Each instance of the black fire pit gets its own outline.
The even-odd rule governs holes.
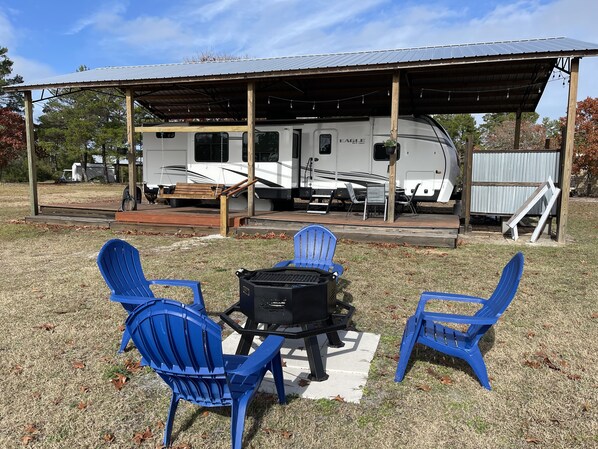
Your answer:
[[[274,268],[265,270],[251,271],[241,269],[236,273],[239,278],[240,286],[240,311],[250,319],[262,323],[273,323],[281,325],[293,325],[325,320],[329,317],[334,310],[336,303],[336,274],[317,269],[281,268]]]
[[[236,303],[220,314],[222,320],[242,335],[241,340],[237,349],[237,354],[248,354],[254,336],[280,335],[286,338],[304,338],[311,372],[309,378],[316,381],[322,381],[328,378],[324,368],[317,339],[317,335],[326,333],[330,346],[339,347],[344,346],[336,331],[347,328],[354,311],[354,307],[336,299],[336,274],[314,268],[287,267],[251,271],[243,269],[237,271],[240,287],[240,301]],[[244,328],[231,318],[232,312],[240,312],[247,317]]]

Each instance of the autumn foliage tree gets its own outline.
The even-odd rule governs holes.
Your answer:
[[[584,100],[577,102],[577,108],[575,126],[574,151],[572,169],[572,173],[581,177],[584,181],[586,188],[586,195],[590,195],[598,177],[598,98],[593,98],[589,97]],[[566,118],[561,118],[563,124]]]
[[[2,173],[11,162],[24,154],[26,150],[25,139],[25,125],[23,117],[19,114],[7,108],[0,108],[0,180],[2,177]]]

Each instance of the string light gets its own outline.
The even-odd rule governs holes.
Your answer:
[[[293,102],[291,99],[290,104],[290,109],[293,109]]]
[[[340,109],[340,100],[338,100],[337,103],[337,109]]]
[[[227,108],[230,108],[230,100],[228,100],[227,103]]]
[[[271,103],[270,97],[269,96],[267,102],[269,106]]]
[[[364,95],[362,95],[362,99],[361,104],[364,104],[365,99],[364,101]]]
[[[446,101],[450,101],[451,99],[451,91],[449,91],[448,96],[448,100]]]
[[[480,100],[480,96],[479,92],[478,92],[476,101],[479,101]]]
[[[316,109],[316,105],[314,100],[312,110],[315,110]]]
[[[420,92],[420,98],[423,98],[423,89],[421,89]]]

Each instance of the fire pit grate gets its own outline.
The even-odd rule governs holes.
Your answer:
[[[265,284],[318,284],[321,276],[316,273],[303,273],[269,272],[264,271],[258,272],[251,279],[254,283]]]

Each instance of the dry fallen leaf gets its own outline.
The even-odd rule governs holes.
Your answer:
[[[14,366],[11,371],[13,372],[11,373],[18,375],[22,373],[23,371],[23,367],[20,365],[18,364]]]
[[[429,385],[425,384],[419,384],[421,385],[417,385],[416,388],[418,390],[427,392],[431,391],[431,387]]]
[[[291,432],[284,430],[281,433],[282,437],[286,439],[290,439],[292,436],[292,432]]]
[[[123,387],[127,381],[128,379],[125,375],[118,373],[111,379],[111,381],[116,389],[120,391]]]
[[[205,417],[209,416],[210,412],[206,410],[207,411],[202,412],[202,416]]]
[[[79,391],[82,393],[86,393],[90,391],[90,387],[85,385],[83,385],[79,387]]]
[[[39,432],[39,430],[36,426],[36,425],[32,423],[27,423],[29,424],[26,424],[24,431],[29,434],[34,434],[38,432]]]
[[[83,369],[85,368],[85,364],[83,362],[79,361],[74,361],[72,365],[74,369]]]
[[[306,379],[301,379],[298,382],[298,384],[300,387],[304,387],[310,384],[310,381]]]
[[[39,329],[42,329],[47,331],[51,331],[57,326],[51,323],[44,323],[36,327]]]
[[[117,329],[121,332],[124,332],[125,328],[125,325],[119,325]]]
[[[594,319],[598,319],[598,312],[594,312],[593,314],[592,312],[591,318]]]
[[[141,367],[140,362],[136,362],[129,359],[128,358],[125,362],[125,368],[128,372],[132,373],[136,373],[140,371]]]
[[[21,441],[24,446],[27,446],[30,442],[34,441],[35,437],[30,435],[26,435],[21,438]]]
[[[161,430],[165,428],[165,424],[162,420],[158,420],[155,424],[155,426],[156,428]]]
[[[108,433],[103,436],[103,440],[104,442],[109,444],[113,442],[114,442],[115,438],[114,434]]]
[[[453,382],[451,378],[447,375],[440,377],[440,382],[445,385],[451,385]]]
[[[138,445],[140,445],[146,440],[152,437],[153,436],[150,428],[148,426],[145,431],[142,433],[135,433],[133,437],[133,442]]]
[[[335,401],[340,402],[345,402],[344,398],[342,396],[338,395],[332,399]]]
[[[536,444],[540,444],[541,442],[541,440],[537,438],[532,437],[528,437],[525,439],[527,443]]]
[[[527,360],[525,362],[524,360],[524,365],[528,366],[532,368],[537,369],[541,367],[541,363],[537,361],[533,360],[534,361]]]
[[[77,404],[77,408],[80,410],[84,410],[87,407],[89,403],[83,402],[85,401],[81,401]]]

